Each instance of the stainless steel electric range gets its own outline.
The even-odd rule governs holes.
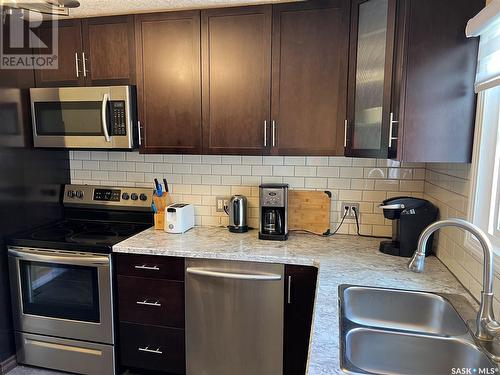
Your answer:
[[[75,373],[107,375],[116,373],[113,299],[112,250],[113,245],[150,227],[153,221],[151,206],[152,198],[152,189],[125,187],[107,187],[83,185],[65,185],[63,201],[65,215],[63,220],[10,237],[8,249],[10,278],[17,357],[19,363],[61,370]]]

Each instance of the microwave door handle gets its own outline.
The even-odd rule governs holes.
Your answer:
[[[109,95],[110,94],[106,93],[103,95],[102,104],[102,109],[101,113],[102,117],[102,127],[106,141],[107,142],[111,142],[108,130],[107,118],[106,114],[107,104],[109,100]]]

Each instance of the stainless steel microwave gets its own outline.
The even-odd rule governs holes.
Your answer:
[[[136,112],[136,101],[135,86],[110,86],[108,87],[74,87],[52,88],[34,88],[30,89],[34,147],[104,149],[132,149],[138,147],[140,138]]]

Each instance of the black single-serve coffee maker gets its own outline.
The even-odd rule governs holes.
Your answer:
[[[420,235],[426,227],[437,220],[438,208],[427,200],[418,198],[408,197],[396,197],[384,201],[380,206],[383,210],[385,219],[393,220],[392,231],[392,240],[388,241],[382,241],[379,247],[380,251],[387,254],[405,257],[411,257],[417,248],[418,240]],[[426,255],[430,254],[432,249],[433,236],[427,242]]]
[[[268,240],[286,240],[288,237],[288,184],[262,184],[259,191],[260,201],[260,212],[259,235],[259,239]]]

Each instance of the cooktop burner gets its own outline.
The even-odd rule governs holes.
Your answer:
[[[150,227],[152,225],[139,223],[102,222],[83,220],[65,220],[34,229],[11,238],[10,242],[14,245],[73,250],[80,250],[100,252],[110,252],[113,245],[118,243]]]

